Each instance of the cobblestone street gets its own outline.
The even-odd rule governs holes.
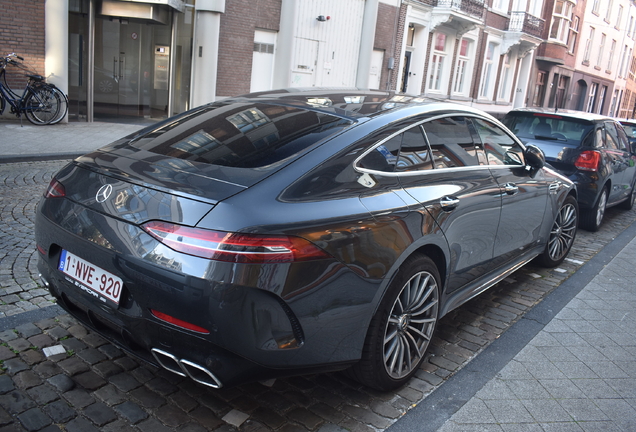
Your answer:
[[[636,210],[608,209],[601,230],[595,233],[580,230],[569,258],[558,268],[548,270],[530,264],[441,320],[429,355],[410,384],[392,393],[381,393],[362,387],[341,373],[314,375],[250,384],[228,389],[214,390],[139,362],[80,325],[54,305],[52,297],[39,284],[33,235],[34,211],[41,195],[53,174],[64,165],[64,160],[0,164],[0,180],[3,185],[0,201],[0,323],[14,318],[35,316],[34,311],[48,308],[50,318],[24,322],[14,327],[2,326],[0,353],[0,432],[17,431],[179,431],[190,432],[210,430],[273,431],[371,432],[386,429],[480,352],[634,221]],[[63,346],[60,354],[49,348]]]

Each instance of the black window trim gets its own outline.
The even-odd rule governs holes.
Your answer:
[[[375,143],[354,160],[353,167],[356,172],[381,176],[390,177],[420,176],[435,173],[444,173],[457,171],[501,169],[510,169],[513,165],[484,165],[442,168],[437,168],[429,170],[423,170],[392,172],[381,171],[364,168],[359,166],[359,162],[366,156],[383,144],[398,135],[414,127],[421,127],[425,123],[439,119],[450,117],[459,117],[476,118],[493,123],[497,126],[525,151],[525,147],[521,141],[508,131],[506,127],[502,127],[491,119],[486,117],[471,113],[453,112],[433,116],[406,126]],[[517,168],[522,167],[520,164]],[[426,138],[427,142],[428,145],[428,138]]]

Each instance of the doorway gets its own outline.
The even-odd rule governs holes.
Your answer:
[[[105,17],[96,19],[95,28],[94,114],[96,120],[103,120],[129,118],[161,118],[167,116],[168,92],[168,79],[170,40],[170,31],[168,26],[118,18]]]

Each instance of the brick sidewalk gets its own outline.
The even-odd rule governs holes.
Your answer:
[[[216,391],[136,361],[65,315],[19,324],[1,333],[0,358],[5,369],[0,375],[0,432],[28,430],[105,431],[191,431],[217,430],[269,431],[373,432],[387,428],[464,366],[519,319],[634,221],[635,211],[608,209],[603,227],[598,233],[580,232],[570,256],[558,269],[545,269],[529,265],[441,320],[430,353],[416,377],[406,386],[393,393],[381,393],[362,387],[339,373],[280,379],[269,385],[257,383]],[[6,191],[0,199],[0,299],[0,311],[7,316],[0,321],[18,319],[43,310],[50,311],[51,298],[38,285],[32,229],[34,208],[51,175],[63,162],[0,163],[0,179]],[[46,357],[42,348],[61,346],[65,353]]]

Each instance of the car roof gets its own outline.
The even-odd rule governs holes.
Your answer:
[[[425,97],[385,91],[360,89],[356,88],[313,88],[293,88],[258,92],[221,100],[222,104],[234,101],[241,102],[251,101],[256,103],[271,104],[283,104],[314,111],[318,111],[355,120],[379,116],[392,112],[407,110],[418,106],[420,113],[440,111],[456,111],[489,117],[487,113],[469,106]]]
[[[517,108],[509,112],[509,114],[520,113],[533,113],[559,116],[579,119],[593,122],[600,121],[617,121],[617,120],[608,116],[593,113],[564,109],[555,110],[554,108]]]

